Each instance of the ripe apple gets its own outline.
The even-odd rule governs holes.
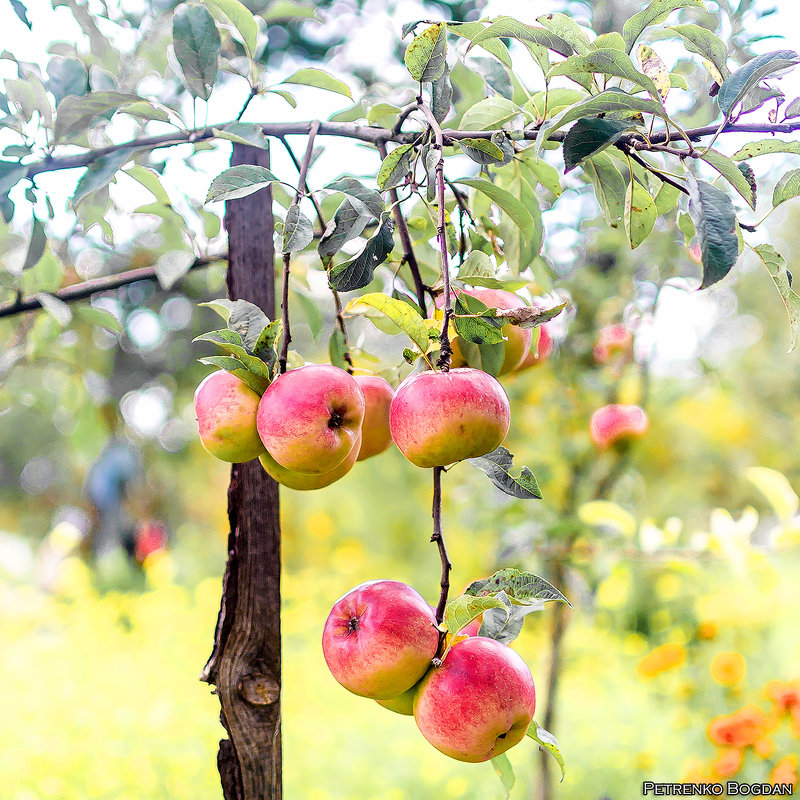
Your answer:
[[[498,375],[502,375],[512,371],[520,365],[529,351],[531,340],[531,330],[508,324],[502,327],[501,332],[505,339],[504,348],[504,359]],[[476,298],[490,308],[507,309],[524,308],[527,304],[518,296],[508,291],[488,288],[474,288],[467,290],[461,290],[466,294]],[[451,366],[455,368],[468,365],[459,345],[459,339],[455,338],[451,343],[452,349]],[[444,304],[444,295],[440,295],[436,301],[437,307],[442,308]]]
[[[343,462],[329,472],[321,474],[312,474],[300,473],[289,470],[277,463],[266,450],[258,459],[263,468],[272,478],[285,487],[300,491],[324,488],[338,480],[351,470],[357,459],[360,447],[360,436],[350,453]]]
[[[493,639],[482,637],[469,637],[452,646],[440,666],[432,668],[422,680],[414,702],[414,716],[420,732],[435,748],[455,759],[468,762],[485,761],[503,753],[523,738],[533,718],[536,702],[534,681],[526,664],[515,651]]]
[[[235,375],[222,370],[209,374],[198,386],[194,395],[194,404],[201,443],[210,454],[223,461],[238,463],[250,461],[264,452],[264,447],[259,437],[256,425],[256,417],[261,396]]]
[[[649,425],[648,418],[644,410],[637,405],[610,404],[597,409],[592,415],[590,422],[590,436],[597,449],[606,449],[619,440],[641,437],[647,432]]]
[[[602,327],[598,332],[592,352],[595,362],[602,364],[608,363],[616,355],[621,355],[628,358],[632,355],[633,345],[633,335],[631,330],[623,324],[615,324]]]
[[[552,354],[554,347],[554,342],[545,324],[539,327],[539,337],[537,347],[536,354],[531,350],[528,351],[520,364],[514,371],[519,372],[538,365],[549,359]]]
[[[258,406],[257,421],[258,434],[273,460],[291,472],[319,475],[327,473],[341,465],[353,449],[360,432],[365,410],[364,397],[358,383],[344,370],[331,365],[308,365],[285,373],[274,380],[264,393]]]
[[[375,700],[378,704],[396,713],[409,716],[413,716],[413,705],[417,689],[416,684],[401,694],[391,698]]]
[[[445,373],[428,371],[411,375],[401,383],[392,402],[390,412],[390,424],[392,436],[398,447],[408,460],[420,467],[444,466],[454,462],[483,455],[497,448],[505,438],[510,425],[510,406],[504,390],[496,379],[483,371],[469,368],[457,368]]]
[[[369,375],[355,375],[354,379],[359,385],[364,396],[365,406],[365,412],[362,427],[362,442],[357,460],[361,461],[383,452],[391,445],[392,441],[389,423],[389,415],[391,403],[394,396],[394,388],[385,380],[377,376]]]
[[[383,700],[397,697],[415,685],[427,670],[438,649],[439,635],[434,614],[423,598],[411,587],[399,581],[377,580],[359,584],[335,603],[325,623],[322,640],[324,658],[335,679],[348,690],[360,696]]]

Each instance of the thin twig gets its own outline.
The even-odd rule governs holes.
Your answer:
[[[441,478],[444,467],[433,467],[433,500],[432,504],[433,532],[430,541],[437,544],[442,566],[440,585],[440,595],[436,611],[436,617],[437,623],[441,623],[443,619],[448,597],[450,585],[449,576],[452,565],[449,559],[446,546],[442,532],[442,503]]]
[[[242,108],[237,116],[236,121],[240,121],[250,104],[254,97],[256,97],[259,93],[259,89],[257,85],[253,85],[250,90],[250,92]]]
[[[677,189],[684,194],[689,194],[689,189],[677,181],[659,171],[658,169],[653,167],[628,147],[624,145],[621,149],[633,160],[664,183],[669,185]]]
[[[343,357],[347,365],[347,372],[352,375],[354,370],[354,366],[351,355],[348,334],[344,317],[343,312],[340,295],[335,289],[331,288],[332,295],[333,295],[336,313],[336,320],[343,337],[345,347]]]

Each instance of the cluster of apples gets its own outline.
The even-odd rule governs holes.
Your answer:
[[[278,376],[261,396],[236,376],[223,370],[210,374],[195,392],[195,408],[201,442],[207,451],[221,460],[238,463],[258,457],[266,472],[285,487],[301,490],[322,488],[344,476],[356,462],[384,452],[393,440],[408,460],[420,467],[441,466],[489,453],[501,444],[510,427],[510,409],[507,396],[497,380],[479,369],[459,368],[446,372],[428,371],[411,375],[400,384],[396,394],[389,383],[377,376],[352,375],[333,365],[307,365]]]
[[[381,705],[400,714],[413,715],[422,736],[440,752],[463,762],[482,762],[498,756],[522,740],[533,718],[536,702],[535,684],[527,666],[517,653],[494,639],[478,636],[478,625],[472,623],[453,640],[440,661],[436,658],[441,638],[433,609],[411,586],[394,580],[378,580],[359,584],[335,603],[325,623],[322,640],[324,658],[335,680],[354,694],[375,700]]]

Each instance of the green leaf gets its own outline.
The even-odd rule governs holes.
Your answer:
[[[800,193],[800,168],[795,168],[782,176],[774,188],[772,202],[774,208],[782,203],[795,197]]]
[[[379,193],[364,186],[356,178],[345,176],[325,185],[324,190],[340,192],[346,195],[360,212],[369,211],[375,219],[379,218],[385,208],[383,201]]]
[[[706,182],[698,181],[690,174],[687,179],[690,192],[690,212],[700,244],[702,256],[703,276],[701,288],[707,288],[726,276],[738,258],[738,241],[736,219],[732,203],[728,195]]]
[[[647,27],[663,22],[672,11],[682,8],[697,8],[706,10],[702,0],[653,0],[646,8],[629,19],[623,26],[623,36],[628,52],[630,52],[636,40]]]
[[[507,67],[511,68],[512,64],[509,52],[506,46],[501,40],[493,39],[489,39],[483,41],[479,46],[494,56]],[[466,23],[448,23],[448,30],[455,35],[465,38],[471,41],[477,36],[485,30],[484,25],[478,22],[470,22]]]
[[[441,75],[431,84],[431,110],[436,120],[441,124],[447,116],[451,107],[453,95],[453,88],[450,77],[450,70],[446,63],[444,69]]]
[[[591,44],[586,34],[580,26],[574,21],[572,17],[562,13],[551,13],[537,18],[536,21],[569,43],[576,53],[581,54],[588,52],[591,48]]]
[[[494,609],[488,610],[484,615],[478,635],[494,639],[503,644],[509,644],[518,637],[522,629],[525,618],[528,614],[537,612],[542,609],[534,605],[512,605],[509,600],[510,607],[506,609],[504,613]]]
[[[173,250],[160,254],[155,265],[155,273],[161,287],[165,290],[169,290],[183,277],[188,273],[195,261],[195,255],[190,250]]]
[[[19,0],[10,0],[11,6],[14,12],[21,22],[27,26],[29,30],[32,30],[32,24],[27,15],[27,7]]]
[[[487,86],[495,93],[510,100],[513,99],[514,89],[508,70],[500,63],[495,59],[488,58],[480,56],[473,56],[471,62],[471,66],[474,66],[483,77]]]
[[[218,58],[220,50],[220,38],[215,22],[206,8],[200,5],[184,3],[177,7],[173,19],[173,43],[175,55],[183,73],[187,88],[191,94],[204,100],[208,99],[215,83],[218,69]]]
[[[86,68],[82,62],[76,58],[52,58],[47,65],[48,80],[47,87],[54,96],[57,108],[61,101],[68,96],[83,96],[88,91],[88,74]]]
[[[459,336],[464,340],[477,344],[497,344],[505,341],[501,330],[506,321],[502,319],[497,319],[493,313],[487,314],[488,308],[483,302],[465,293],[459,293],[455,299],[453,324]]]
[[[142,102],[143,98],[135,94],[112,91],[102,91],[89,93],[80,97],[69,95],[64,98],[59,105],[54,128],[54,139],[58,141],[85,132],[97,118],[132,103]]]
[[[280,83],[289,84],[304,85],[336,93],[352,99],[352,95],[349,88],[345,83],[326,72],[320,69],[314,68],[304,68],[296,71],[289,77],[284,80]]]
[[[500,779],[504,789],[506,798],[510,798],[510,793],[516,782],[516,778],[511,764],[506,754],[504,753],[491,759],[492,766]]]
[[[198,359],[198,363],[217,367],[231,373],[247,384],[251,388],[259,394],[263,393],[269,385],[269,381],[262,377],[251,372],[237,359],[230,356],[211,356]]]
[[[253,374],[269,382],[272,378],[272,371],[270,367],[265,361],[249,352],[245,347],[242,338],[238,332],[226,329],[206,333],[195,338],[193,342],[207,341],[215,344],[223,349],[227,353],[238,360],[241,366]]]
[[[367,242],[360,252],[347,261],[332,268],[329,273],[329,286],[338,291],[351,291],[365,287],[372,281],[375,268],[384,262],[394,247],[393,233],[394,229],[394,222],[388,214]]]
[[[565,761],[556,738],[550,733],[540,726],[533,720],[527,731],[526,735],[536,741],[540,748],[555,758],[561,769],[561,780],[563,781],[566,771]]]
[[[598,153],[618,140],[622,134],[633,127],[629,122],[604,118],[584,118],[577,121],[567,133],[564,139],[563,146],[565,165],[565,174],[577,166],[585,159]]]
[[[42,292],[35,295],[42,307],[62,328],[68,325],[72,319],[72,313],[68,304],[53,295]]]
[[[206,4],[219,10],[224,17],[238,32],[244,44],[249,57],[254,57],[257,45],[258,26],[254,16],[239,0],[203,0]]]
[[[227,324],[238,302],[247,302],[245,301],[233,301],[223,298],[210,301],[199,303],[197,307],[208,307],[220,316]]]
[[[285,218],[282,247],[282,254],[302,251],[309,244],[313,241],[313,226],[310,220],[302,214],[298,203],[293,203],[288,210]]]
[[[466,138],[468,139],[458,139],[457,144],[467,156],[477,163],[483,165],[503,163],[505,158],[503,151],[495,144],[487,139],[478,139]]]
[[[772,138],[751,142],[743,146],[740,150],[733,154],[732,158],[735,162],[753,158],[757,156],[781,153],[800,155],[800,142],[796,141],[789,142]]]
[[[428,27],[419,35],[415,37],[406,49],[404,60],[408,70],[414,80],[421,83],[436,81],[442,74],[446,64],[447,42],[446,43],[447,26],[443,23],[438,23]]]
[[[522,23],[508,16],[499,16],[491,24],[473,38],[467,52],[473,47],[493,38],[512,38],[525,43],[529,43],[541,46],[565,56],[571,56],[574,51],[572,46],[563,38],[549,30],[530,26]]]
[[[412,144],[401,145],[390,152],[383,161],[377,176],[377,184],[382,192],[401,184],[410,170],[414,148]]]
[[[580,118],[621,111],[651,114],[667,119],[665,112],[660,102],[631,95],[617,89],[609,89],[566,108],[542,126],[537,136],[536,145],[536,155],[540,152],[543,145],[553,133]]]
[[[42,257],[45,251],[47,244],[47,236],[44,227],[38,218],[33,217],[33,221],[31,235],[27,252],[23,266],[23,269],[29,269],[36,265]]]
[[[618,77],[632,82],[648,91],[655,100],[660,103],[661,97],[653,81],[635,68],[626,54],[614,49],[593,50],[585,55],[575,55],[553,66],[548,73],[548,78],[559,75],[570,75],[576,73],[600,73],[607,76]]]
[[[462,117],[460,128],[465,131],[476,130],[495,130],[499,129],[519,116],[522,112],[519,106],[506,98],[499,96],[494,96],[480,101],[467,110]]]
[[[328,350],[331,364],[346,370],[350,367],[344,355],[347,353],[347,346],[344,335],[338,327],[334,327],[330,335]]]
[[[273,0],[261,14],[262,18],[268,22],[275,22],[282,23],[292,21],[313,20],[311,21],[320,22],[315,6],[291,0]]]
[[[114,333],[122,333],[122,326],[118,319],[108,311],[91,305],[80,304],[73,307],[77,316],[86,322],[93,325],[98,325]]]
[[[501,446],[487,455],[467,460],[474,466],[487,474],[493,484],[503,492],[519,499],[542,499],[542,494],[535,477],[528,467],[523,466],[517,476],[512,475],[513,463],[513,455],[505,448]]]
[[[493,595],[480,597],[465,594],[448,602],[445,608],[443,623],[447,631],[454,636],[471,622],[490,608],[502,609],[502,613],[507,613],[507,607],[501,598]]]
[[[476,345],[463,339],[459,344],[460,348],[465,359],[470,366],[474,368],[479,369],[497,378],[502,368],[505,356],[504,343],[500,344],[490,344]]]
[[[233,122],[228,124],[223,128],[212,128],[215,137],[217,138],[257,147],[265,150],[269,150],[269,142],[264,133],[261,125],[254,124]]]
[[[116,173],[132,156],[134,150],[126,148],[112,152],[92,162],[78,181],[71,202],[73,208],[77,207],[86,196],[108,184]]]
[[[782,299],[788,315],[791,333],[789,350],[786,352],[792,352],[796,347],[800,333],[800,296],[793,290],[791,276],[786,268],[784,259],[771,244],[763,244],[755,247],[754,250],[769,272]]]
[[[427,351],[429,341],[428,330],[420,313],[409,304],[381,293],[377,292],[363,295],[351,301],[344,310],[347,315],[363,315],[370,316],[370,309],[374,309],[389,319],[402,331],[407,334],[421,352]]]
[[[530,212],[520,201],[507,191],[486,180],[478,179],[461,179],[453,182],[460,184],[470,186],[488,197],[516,224],[526,239],[533,239],[535,232],[535,225],[534,220]]]
[[[470,279],[475,278],[483,278],[487,277],[494,278],[495,274],[495,269],[488,255],[478,250],[473,250],[460,266],[457,275],[457,279],[470,283]]]
[[[630,180],[626,192],[624,214],[625,229],[631,248],[635,249],[648,237],[655,223],[658,213],[656,205],[649,193],[635,180]]]
[[[756,200],[755,193],[752,186],[733,160],[713,149],[707,149],[702,156],[702,159],[708,163],[724,177],[742,197],[748,204],[751,208],[755,208]]]
[[[796,98],[788,104],[783,110],[784,118],[787,119],[797,118],[800,114],[800,98]]]
[[[800,55],[792,50],[781,50],[768,53],[754,58],[732,74],[723,82],[716,97],[718,106],[725,116],[729,118],[737,103],[754,87],[761,81],[793,67],[800,62]]]
[[[750,205],[755,208],[757,201],[757,192],[758,186],[754,171],[748,162],[741,162],[736,166],[744,177],[750,189],[751,194],[750,199]]]
[[[154,170],[135,164],[123,172],[135,180],[149,191],[154,197],[156,201],[165,205],[170,205],[170,200],[166,191],[161,183],[158,175]]]
[[[224,200],[230,200],[247,196],[276,182],[282,183],[269,169],[256,165],[240,165],[228,169],[221,173],[212,181],[207,194],[206,203]]]
[[[727,77],[730,73],[727,67],[727,47],[714,33],[703,27],[692,24],[670,26],[667,30],[677,33],[682,38],[688,50],[699,54],[712,63],[723,78]]]
[[[361,235],[368,223],[374,219],[372,213],[366,210],[362,203],[359,209],[354,206],[355,201],[348,197],[344,199],[328,224],[318,244],[318,252],[321,258],[329,258],[336,254],[346,242]]]
[[[465,589],[465,594],[479,596],[494,595],[502,591],[514,602],[525,605],[532,605],[542,610],[546,602],[553,601],[562,602],[572,607],[566,597],[554,586],[546,580],[532,573],[509,568],[505,568],[497,571],[491,576],[473,582]]]

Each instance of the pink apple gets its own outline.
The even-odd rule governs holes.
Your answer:
[[[446,373],[429,371],[411,375],[402,382],[397,391],[390,410],[390,424],[392,436],[398,447],[408,460],[420,467],[444,466],[451,463],[483,455],[497,448],[505,438],[510,425],[510,406],[504,390],[496,379],[483,371],[469,368],[457,368]]]
[[[274,462],[293,472],[318,475],[327,473],[339,466],[351,452],[360,433],[365,409],[364,397],[358,383],[346,371],[331,365],[308,365],[285,373],[272,382],[265,392],[258,407],[257,422],[258,434]]]
[[[359,584],[335,603],[325,623],[322,640],[324,657],[333,676],[344,687],[357,695],[384,700],[397,697],[415,685],[427,670],[437,651],[439,638],[435,617],[425,600],[411,587],[399,581],[379,580]]]
[[[602,327],[598,332],[592,352],[594,360],[598,363],[603,364],[608,363],[614,356],[619,355],[628,360],[632,355],[633,347],[633,335],[631,330],[623,324],[615,324]]]
[[[389,415],[391,403],[394,395],[394,390],[390,384],[381,377],[370,375],[355,375],[354,379],[359,385],[364,396],[365,406],[365,412],[362,428],[362,443],[357,459],[361,461],[383,452],[391,445],[392,441],[389,425]]]
[[[636,405],[611,404],[601,407],[594,412],[590,421],[590,436],[597,449],[605,449],[618,441],[642,436],[647,432],[649,425],[648,418],[644,410]]]
[[[256,424],[256,417],[261,397],[245,383],[233,374],[220,370],[207,376],[196,389],[194,396],[194,404],[201,443],[210,454],[223,461],[238,463],[250,461],[264,452],[264,447],[259,437]]]
[[[520,364],[514,372],[519,372],[532,367],[537,366],[549,359],[554,349],[554,342],[545,324],[538,327],[539,333],[539,337],[535,355],[532,350],[529,350]]]
[[[531,340],[531,330],[522,328],[518,326],[508,324],[502,327],[501,331],[505,339],[504,348],[504,359],[498,374],[502,375],[512,371],[520,365],[529,351]],[[466,294],[476,298],[490,308],[506,309],[526,308],[526,303],[517,295],[504,290],[485,288],[474,288],[467,290],[460,290]],[[459,339],[455,338],[451,343],[453,351],[451,358],[451,366],[455,368],[468,365],[459,345]],[[437,307],[442,308],[444,304],[444,295],[440,295],[436,301]]]
[[[446,655],[441,666],[432,668],[421,682],[414,704],[414,716],[420,732],[435,748],[455,759],[468,762],[486,761],[508,750],[523,738],[533,718],[536,702],[534,681],[526,664],[516,652],[493,639],[482,637],[469,637],[452,646]]]
[[[356,462],[360,446],[360,437],[354,447],[342,463],[329,472],[321,474],[310,474],[294,472],[280,465],[266,451],[258,458],[264,469],[272,478],[285,487],[300,491],[320,489],[332,484],[348,473]]]

